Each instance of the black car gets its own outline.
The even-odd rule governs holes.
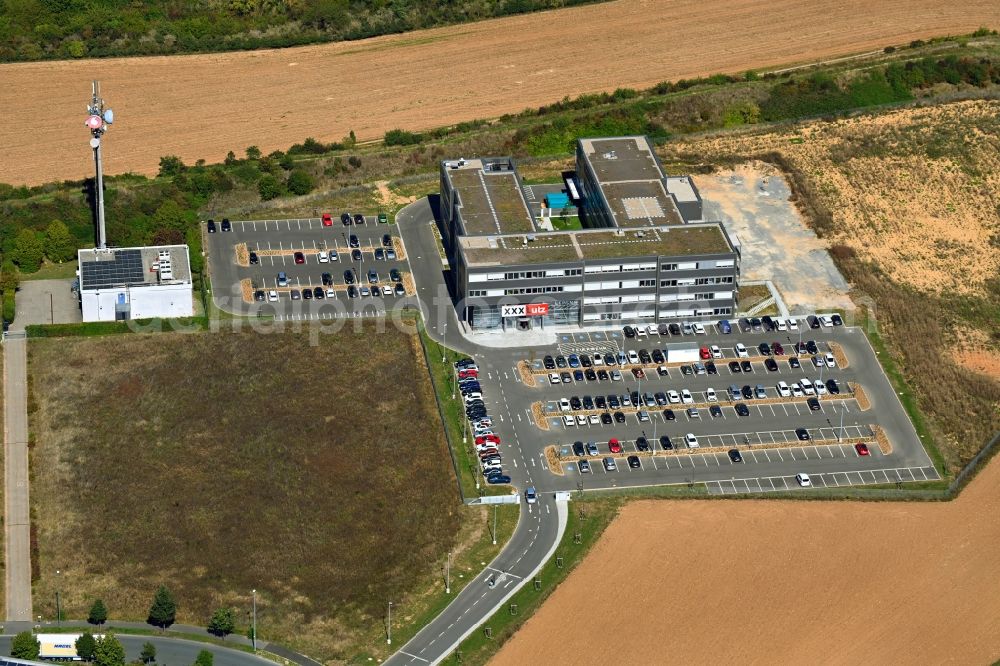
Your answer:
[[[467,357],[459,360],[454,363],[455,367],[459,369],[463,369],[472,367],[476,366],[476,362],[471,358]]]
[[[740,364],[742,371],[746,373],[752,372],[752,366],[750,361],[744,359]]]
[[[762,325],[765,331],[769,332],[774,331],[776,327],[771,317],[769,316],[765,316],[761,318]]]
[[[402,279],[400,271],[395,268],[391,268],[389,274],[390,280],[395,283],[401,283]]]
[[[311,289],[307,287],[302,290],[302,298],[306,300],[311,300],[313,297],[313,293]]]
[[[543,365],[545,369],[550,370],[555,369],[555,362],[554,358],[550,355],[546,355],[543,360]]]
[[[722,416],[722,411],[720,406],[716,405],[712,405],[709,410],[712,417],[715,418]]]
[[[266,299],[265,292],[262,290],[256,290],[254,293],[254,300],[257,302],[264,302]]]
[[[631,339],[636,337],[636,333],[634,328],[630,326],[623,326],[623,333],[625,337]]]
[[[259,257],[255,251],[249,251],[249,265],[259,265]]]
[[[594,404],[597,409],[605,409],[607,406],[607,401],[606,397],[602,395],[599,395],[594,398]]]
[[[842,326],[844,322],[842,318],[839,314],[834,314],[830,317],[834,326]]]
[[[593,366],[593,362],[590,356],[586,354],[580,354],[579,358],[581,366],[585,368],[589,368]]]
[[[740,329],[743,333],[747,333],[751,332],[752,328],[749,318],[740,318],[738,324]]]
[[[819,329],[821,326],[819,319],[814,315],[808,315],[807,320],[808,324],[811,329]]]
[[[654,396],[655,403],[660,406],[665,406],[668,402],[667,396],[664,392],[660,391],[655,393]]]
[[[221,232],[232,232],[231,222],[228,218],[223,218],[221,225]]]
[[[840,394],[840,388],[838,382],[834,379],[831,378],[826,381],[826,385],[829,393],[832,395],[836,395]]]
[[[754,317],[750,319],[750,323],[751,327],[754,332],[759,332],[763,330],[762,321],[758,318]]]
[[[733,463],[743,463],[743,459],[741,453],[736,449],[732,449],[728,451],[728,455],[730,459]]]
[[[511,483],[511,477],[507,475],[500,473],[495,473],[497,474],[492,474],[486,477],[487,484],[507,484]]]
[[[313,289],[314,299],[325,299],[325,294],[324,290],[320,287],[316,287]]]
[[[814,397],[810,397],[807,401],[808,407],[809,405],[810,410],[814,411],[818,411],[821,409],[819,400]]]
[[[601,423],[605,425],[609,425],[613,423],[612,415],[608,412],[605,412],[600,415]]]
[[[584,373],[584,375],[588,381],[597,381],[597,374],[592,368],[588,368]]]
[[[354,223],[357,225],[364,225],[366,221],[364,215],[360,214],[355,214],[354,217]]]
[[[607,366],[612,366],[617,364],[616,358],[610,353],[606,353],[604,356],[604,361]]]
[[[396,283],[394,290],[394,294],[397,296],[405,296],[405,289],[401,283]]]
[[[583,441],[577,441],[573,443],[572,448],[574,455],[581,457],[585,455],[585,450]]]
[[[753,399],[754,395],[753,388],[749,385],[744,385],[741,390],[742,394],[745,399]]]
[[[649,364],[651,361],[651,357],[648,351],[644,349],[640,349],[638,353],[639,358],[641,363],[645,364]]]
[[[351,255],[352,261],[360,262],[363,257],[362,253],[360,249],[352,249]]]
[[[807,441],[811,438],[806,428],[797,428],[795,431],[797,438],[801,441]]]
[[[208,233],[216,233],[217,229],[214,220],[210,219],[207,221],[207,225]]]
[[[680,368],[682,375],[684,375],[688,376],[693,374],[693,370],[691,366],[689,365],[684,365],[680,366]]]
[[[390,234],[384,234],[382,238],[382,243],[383,247],[390,248],[393,246],[392,238]]]
[[[665,358],[661,350],[658,349],[654,349],[651,354],[651,358],[654,363],[660,364],[665,363]]]
[[[746,404],[742,403],[737,403],[734,408],[737,415],[743,417],[749,416],[749,409]]]
[[[355,282],[355,278],[352,270],[346,270],[343,274],[344,280],[346,285],[353,285]]]
[[[671,323],[668,327],[670,334],[677,336],[681,335],[681,329],[678,323]]]
[[[797,369],[801,367],[800,362],[798,358],[793,356],[794,357],[789,357],[788,362],[791,369]]]
[[[630,468],[636,469],[642,467],[638,456],[632,455],[633,456],[628,456],[627,461]]]
[[[374,260],[385,260],[386,258],[385,251],[381,248],[377,248],[374,253]]]
[[[360,248],[360,241],[357,235],[351,234],[349,237],[349,247],[354,248]]]
[[[582,397],[582,401],[583,409],[588,410],[592,410],[596,407],[593,399],[590,395],[586,395]]]
[[[671,450],[674,448],[671,441],[669,436],[664,435],[659,438],[660,445],[663,450]]]
[[[626,420],[625,414],[620,411],[616,411],[613,416],[615,422],[620,423],[624,423]]]
[[[568,363],[565,357],[560,355],[556,357],[556,364],[558,368],[568,368]]]
[[[349,298],[358,298],[358,291],[356,287],[352,284],[348,286],[347,293]]]
[[[740,373],[742,372],[740,364],[738,361],[732,361],[727,364],[731,373]]]
[[[778,371],[778,367],[776,361],[772,358],[767,358],[764,363],[766,370],[773,372]]]
[[[712,375],[717,375],[718,371],[716,366],[714,362],[710,361],[705,363],[705,367],[707,374]]]
[[[619,397],[616,395],[609,395],[607,399],[608,405],[610,408],[615,409],[619,408],[621,405]]]
[[[663,412],[663,416],[665,420],[669,421],[676,420],[676,415],[672,409],[664,409]]]
[[[669,373],[667,368],[666,367],[661,365],[657,369],[657,374],[664,377],[669,376]]]
[[[816,342],[813,340],[808,340],[806,343],[806,348],[809,354],[818,354],[818,348]]]
[[[602,369],[597,372],[598,380],[603,381],[607,381],[611,378],[609,374],[606,370]]]
[[[637,450],[641,452],[650,450],[650,446],[648,440],[645,436],[641,436],[636,439],[635,445]]]
[[[342,213],[341,218],[342,223],[346,226],[347,225],[351,225],[352,221],[351,216],[350,214],[345,212],[346,213]]]
[[[326,272],[321,274],[321,281],[322,285],[327,286],[332,286],[333,282],[332,275]]]
[[[771,349],[767,342],[763,342],[758,345],[758,350],[761,356],[771,356]]]

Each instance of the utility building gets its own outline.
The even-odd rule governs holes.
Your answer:
[[[188,317],[193,315],[192,280],[188,246],[184,245],[79,250],[79,291],[83,321],[108,321],[138,319]]]
[[[476,329],[512,328],[525,329],[544,324],[594,324],[620,321],[640,324],[729,317],[736,311],[740,253],[739,242],[718,222],[704,222],[701,196],[688,176],[667,177],[646,136],[578,140],[576,181],[579,185],[582,230],[544,232],[537,224],[513,161],[509,157],[444,161],[441,166],[441,203],[442,235],[455,269],[455,285],[460,317]]]

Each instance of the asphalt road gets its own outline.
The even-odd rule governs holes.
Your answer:
[[[138,659],[144,643],[151,642],[156,648],[156,663],[162,666],[191,666],[201,650],[209,650],[213,655],[213,666],[274,666],[274,662],[243,651],[185,639],[153,636],[140,636],[119,634],[117,637],[125,648],[127,664]],[[12,635],[1,635],[0,640],[0,653],[9,655]]]
[[[10,621],[30,621],[32,617],[29,492],[27,389],[26,360],[27,339],[8,336],[4,343],[4,431],[5,453],[4,461],[5,549],[5,569],[6,619]]]

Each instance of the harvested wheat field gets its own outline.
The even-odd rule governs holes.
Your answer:
[[[1000,25],[1000,4],[990,0],[956,3],[939,0],[846,0],[836,3],[796,0],[775,0],[764,7],[750,0],[621,0],[608,3],[338,44],[228,54],[26,63],[0,66],[8,117],[18,119],[0,129],[8,166],[1,180],[29,184],[88,175],[93,170],[83,123],[91,79],[98,78],[119,122],[106,140],[106,171],[155,173],[160,155],[176,154],[190,163],[199,158],[220,162],[228,150],[239,152],[254,143],[267,153],[311,136],[324,141],[338,140],[353,129],[360,139],[380,138],[386,130],[398,127],[414,130],[517,111],[577,94],[651,85],[659,81],[805,62],[868,51],[933,35],[967,33],[982,25]]]
[[[493,665],[536,663],[550,664],[665,663],[690,664],[990,664],[1000,655],[1000,636],[995,627],[1000,612],[1000,520],[1000,462],[994,460],[956,501],[948,503],[883,503],[764,501],[647,501],[628,504],[582,564],[498,654]],[[582,608],[599,624],[610,618],[614,629],[583,629]],[[647,557],[658,554],[652,569]]]

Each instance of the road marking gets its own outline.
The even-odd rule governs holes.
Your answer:
[[[430,663],[428,660],[413,654],[400,650],[400,654],[402,654],[412,658],[412,659],[416,659],[425,663]]]

